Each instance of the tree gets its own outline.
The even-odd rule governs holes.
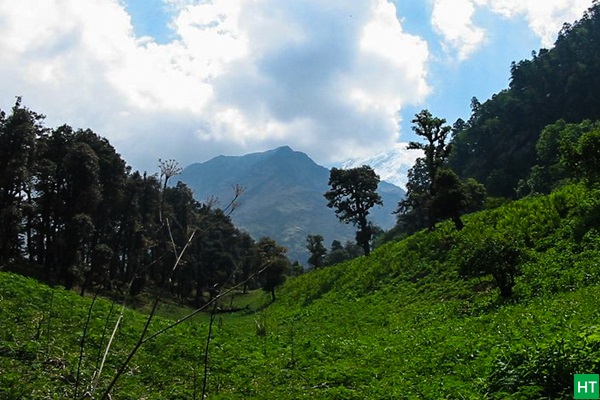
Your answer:
[[[600,163],[598,154],[600,150],[600,122],[587,120],[574,124],[568,124],[564,120],[560,120],[555,123],[549,125],[544,128],[536,145],[538,164],[532,168],[528,177],[519,182],[518,193],[521,197],[532,193],[548,193],[567,179],[579,179],[583,178],[590,183],[596,182],[600,177],[598,172]]]
[[[429,182],[434,182],[438,171],[445,163],[450,155],[451,147],[447,142],[448,136],[452,130],[450,126],[444,125],[447,120],[435,117],[427,110],[421,110],[411,122],[415,124],[412,128],[415,133],[425,139],[427,143],[410,142],[407,149],[413,149],[422,150],[425,156],[424,161],[427,171]],[[435,195],[435,187],[430,186],[430,195]]]
[[[445,125],[446,120],[435,117],[427,110],[421,110],[412,121],[414,125],[412,128],[415,133],[425,139],[425,143],[409,142],[408,149],[423,150],[424,157],[419,157],[409,172],[406,198],[400,202],[396,211],[398,215],[398,223],[404,225],[408,232],[413,232],[426,226],[433,227],[439,217],[450,212],[455,213],[448,208],[457,209],[458,205],[442,204],[447,201],[460,200],[460,196],[455,196],[456,190],[449,187],[451,177],[446,173],[443,180],[437,180],[438,171],[444,167],[450,153],[451,146],[446,142],[452,127]],[[437,197],[437,184],[446,186],[442,197]]]
[[[590,183],[596,183],[600,181],[600,128],[584,133],[579,139],[576,146],[575,165],[575,170],[581,173],[581,176]]]
[[[21,232],[21,221],[24,215],[24,204],[31,201],[31,185],[32,165],[34,161],[36,137],[43,132],[42,122],[44,117],[21,106],[21,99],[18,97],[11,114],[7,117],[4,111],[0,111],[0,260],[0,264],[15,258],[19,255],[19,236]]]
[[[270,292],[273,302],[276,300],[275,289],[284,283],[286,279],[286,274],[290,269],[290,265],[289,261],[285,255],[287,251],[286,247],[279,246],[274,240],[267,237],[262,237],[257,244],[258,254],[261,261],[260,264],[267,267],[262,276],[263,283],[262,287],[265,292]]]
[[[428,226],[429,224],[428,206],[430,185],[430,181],[424,158],[420,157],[415,161],[415,165],[408,171],[407,193],[404,199],[399,202],[398,207],[395,212],[397,215],[397,224],[402,232],[413,233]]]
[[[436,190],[435,194],[430,200],[429,207],[430,209],[429,213],[433,221],[443,220],[450,218],[455,224],[456,230],[460,230],[465,226],[460,217],[461,212],[465,205],[467,198],[464,187],[461,183],[457,175],[449,168],[441,168],[438,172],[433,185]]]
[[[370,243],[372,236],[372,225],[367,219],[370,209],[376,205],[383,205],[380,195],[376,192],[380,179],[370,166],[365,165],[363,166],[346,170],[334,168],[330,171],[329,185],[332,189],[324,194],[328,202],[327,206],[330,208],[335,208],[335,213],[339,220],[345,223],[353,223],[358,229],[356,236],[356,241],[358,245],[362,247],[366,256],[370,255]]]
[[[316,269],[322,267],[327,250],[323,244],[324,237],[320,235],[307,235],[307,243],[306,247],[312,255],[308,258],[308,263]]]
[[[482,209],[485,196],[485,188],[472,178],[463,183],[453,170],[448,167],[448,160],[452,147],[447,141],[451,128],[445,125],[445,119],[433,117],[428,110],[422,110],[412,122],[416,125],[412,128],[418,135],[425,138],[426,143],[410,142],[408,149],[418,149],[424,151],[424,156],[417,159],[414,166],[408,171],[407,196],[399,203],[396,211],[398,224],[401,230],[407,233],[412,233],[427,226],[432,229],[438,221],[450,218],[455,224],[456,230],[462,230],[463,224],[460,215],[464,213]],[[465,126],[464,121],[458,121],[455,125],[457,129]],[[472,107],[479,107],[477,100],[473,98]]]
[[[488,275],[492,275],[495,284],[498,288],[502,297],[506,298],[512,295],[516,277],[520,272],[520,265],[525,261],[525,254],[518,245],[518,244],[508,239],[496,236],[492,234],[482,240],[470,241],[462,246],[458,247],[459,272],[462,276],[469,277],[482,277]]]

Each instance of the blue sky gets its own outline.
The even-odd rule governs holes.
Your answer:
[[[592,0],[320,0],[92,0],[22,0],[16,3],[0,0],[0,49],[4,57],[0,70],[0,108],[9,109],[16,96],[23,96],[25,106],[47,115],[48,127],[67,123],[75,127],[90,128],[108,139],[135,169],[155,171],[158,158],[174,158],[184,165],[224,154],[241,154],[286,145],[305,152],[322,165],[330,165],[404,146],[400,144],[414,139],[410,121],[423,107],[452,124],[458,118],[468,119],[470,100],[475,95],[481,102],[508,86],[510,63],[531,57],[532,50],[551,46],[563,23],[579,19]],[[415,155],[407,155],[406,163],[411,163]]]

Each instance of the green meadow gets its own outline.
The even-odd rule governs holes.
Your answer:
[[[220,306],[242,308],[238,313],[224,313],[205,311],[143,343],[111,390],[113,399],[199,399],[203,391],[210,399],[366,399],[438,398],[459,399],[491,399],[570,398],[573,394],[573,373],[594,373],[600,370],[600,235],[597,229],[600,218],[600,193],[581,185],[569,185],[547,196],[534,196],[465,217],[465,228],[457,232],[451,223],[379,246],[371,255],[289,279],[278,291],[275,303],[261,290],[245,294],[234,292],[219,299]],[[59,287],[53,288],[13,273],[1,272],[0,285],[0,398],[28,399],[100,398],[140,337],[148,320],[151,299],[127,302],[137,307],[124,309],[114,336],[113,331],[123,304],[102,298],[83,297]],[[471,264],[478,264],[473,248],[499,237],[522,254],[515,272],[513,295],[502,297],[493,273],[468,273]],[[152,335],[193,310],[161,301],[144,337]]]

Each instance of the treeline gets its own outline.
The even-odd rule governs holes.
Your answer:
[[[398,205],[396,227],[384,235],[383,241],[391,240],[424,228],[434,228],[437,222],[450,218],[458,231],[463,228],[462,215],[487,207],[492,208],[512,199],[533,194],[547,194],[569,180],[582,180],[594,186],[600,179],[600,122],[594,122],[600,119],[600,72],[600,3],[596,0],[580,21],[564,25],[553,49],[533,53],[533,59],[512,64],[510,87],[482,104],[476,99],[472,99],[472,115],[468,121],[458,120],[452,127],[446,124],[446,120],[432,116],[427,109],[415,115],[413,130],[424,142],[411,142],[408,148],[421,150],[423,154],[409,171],[406,197]]]
[[[490,196],[513,198],[529,193],[523,186],[519,192],[520,181],[527,180],[531,169],[538,163],[536,146],[542,131],[546,126],[562,119],[567,123],[580,123],[587,119],[595,121],[600,119],[600,20],[600,3],[594,0],[592,5],[578,22],[564,25],[552,49],[533,52],[531,60],[525,60],[512,64],[509,88],[502,91],[483,103],[474,98],[471,104],[472,114],[467,121],[460,120],[455,123],[449,164],[461,178],[473,178],[484,184]]]
[[[133,172],[108,141],[89,130],[76,130],[66,125],[51,129],[45,127],[43,116],[21,105],[20,98],[9,113],[0,112],[0,266],[28,263],[32,272],[46,280],[60,283],[67,288],[79,287],[82,294],[91,287],[107,290],[117,290],[135,295],[148,288],[159,289],[181,299],[197,304],[203,303],[225,285],[244,283],[244,289],[261,286],[270,291],[283,282],[284,274],[291,270],[283,248],[267,237],[255,242],[247,233],[236,229],[228,215],[235,207],[242,188],[235,188],[230,204],[223,210],[215,207],[214,202],[202,203],[195,200],[190,189],[183,183],[172,184],[180,169],[174,160],[160,161],[159,174]],[[264,273],[253,277],[262,268]]]

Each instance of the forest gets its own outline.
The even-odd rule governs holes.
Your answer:
[[[51,129],[44,127],[44,116],[22,106],[20,97],[10,112],[0,113],[0,265],[17,265],[27,273],[49,282],[56,282],[68,289],[77,287],[81,295],[91,288],[135,295],[148,288],[164,292],[168,296],[199,305],[211,298],[215,288],[227,281],[234,285],[244,281],[247,288],[263,287],[270,290],[281,283],[285,272],[291,271],[284,249],[268,237],[257,241],[235,227],[229,217],[244,189],[234,186],[228,204],[223,210],[214,206],[215,199],[204,204],[195,200],[191,191],[183,183],[174,181],[181,168],[174,160],[157,160],[158,173],[150,175],[131,170],[109,142],[90,130],[75,130],[66,125]],[[266,273],[249,278],[267,262],[271,265]]]
[[[473,98],[470,118],[450,124],[425,109],[415,116],[413,129],[423,141],[408,145],[424,152],[409,172],[406,198],[398,204],[396,228],[376,235],[366,216],[379,199],[374,189],[379,178],[365,165],[364,205],[358,215],[345,197],[348,173],[334,168],[327,197],[339,218],[357,225],[357,243],[363,254],[350,260],[329,256],[318,233],[306,237],[313,268],[304,273],[285,258],[285,249],[269,238],[253,239],[230,223],[244,188],[234,187],[224,209],[194,200],[191,190],[175,180],[180,168],[174,160],[159,160],[156,174],[133,172],[107,140],[89,130],[44,127],[44,116],[23,106],[21,99],[0,116],[0,325],[0,398],[175,398],[256,399],[473,398],[506,399],[572,398],[575,374],[594,374],[600,372],[600,110],[597,95],[600,91],[600,5],[596,0],[579,21],[564,25],[553,48],[532,53],[532,59],[512,63],[510,86],[483,103]]]

